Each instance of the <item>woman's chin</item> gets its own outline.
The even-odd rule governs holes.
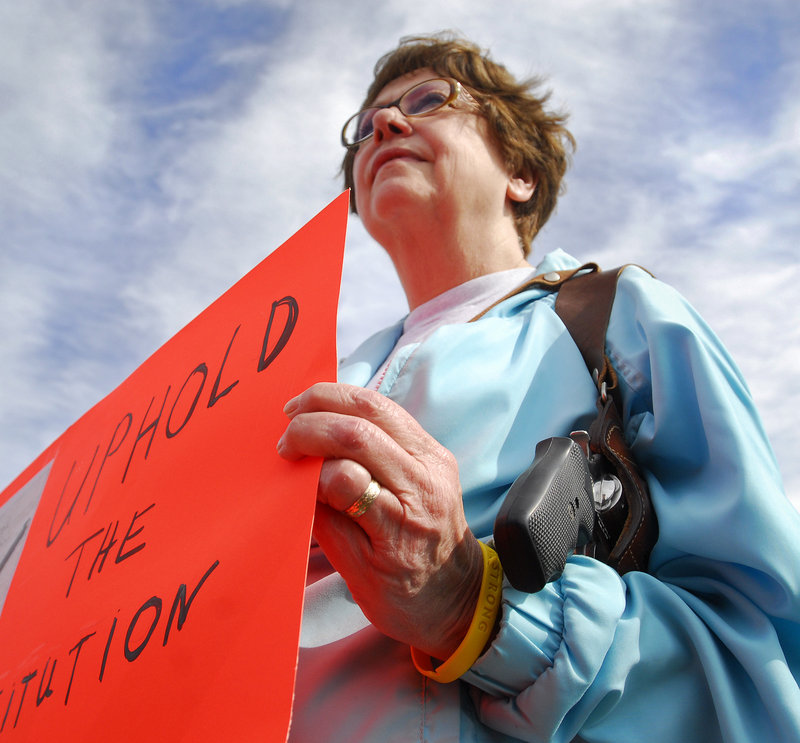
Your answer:
[[[369,204],[363,209],[359,204],[359,213],[366,225],[372,218],[381,221],[400,219],[412,219],[416,222],[424,218],[426,207],[430,207],[434,200],[434,195],[419,184],[403,178],[388,178],[374,184],[370,194]]]

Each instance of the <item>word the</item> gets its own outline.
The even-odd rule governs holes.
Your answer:
[[[102,570],[109,555],[115,545],[119,543],[113,563],[118,564],[145,549],[146,543],[143,539],[128,548],[128,543],[136,539],[144,529],[144,525],[133,527],[139,519],[156,506],[154,502],[140,512],[135,511],[123,538],[119,541],[116,536],[120,521],[111,522],[105,529],[99,529],[79,543],[66,558],[68,560],[75,556],[75,566],[66,591],[66,596],[69,597],[72,586],[83,556],[85,547],[100,534],[104,534],[99,547],[94,551],[96,545],[93,544],[90,554],[94,553],[94,557],[85,580],[90,581],[95,570],[99,574]]]

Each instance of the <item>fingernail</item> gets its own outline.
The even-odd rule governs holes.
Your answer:
[[[297,409],[299,404],[297,396],[288,401],[285,405],[283,409],[284,414],[291,417]]]

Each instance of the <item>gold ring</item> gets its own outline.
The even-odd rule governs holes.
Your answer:
[[[371,506],[380,493],[381,489],[380,484],[374,479],[371,480],[364,492],[360,497],[342,513],[353,519],[359,519]]]

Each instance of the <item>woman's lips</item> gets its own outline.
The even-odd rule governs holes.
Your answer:
[[[382,166],[393,161],[400,160],[413,160],[418,161],[422,159],[419,156],[409,150],[401,148],[391,148],[377,153],[373,161],[372,171],[373,179]]]

